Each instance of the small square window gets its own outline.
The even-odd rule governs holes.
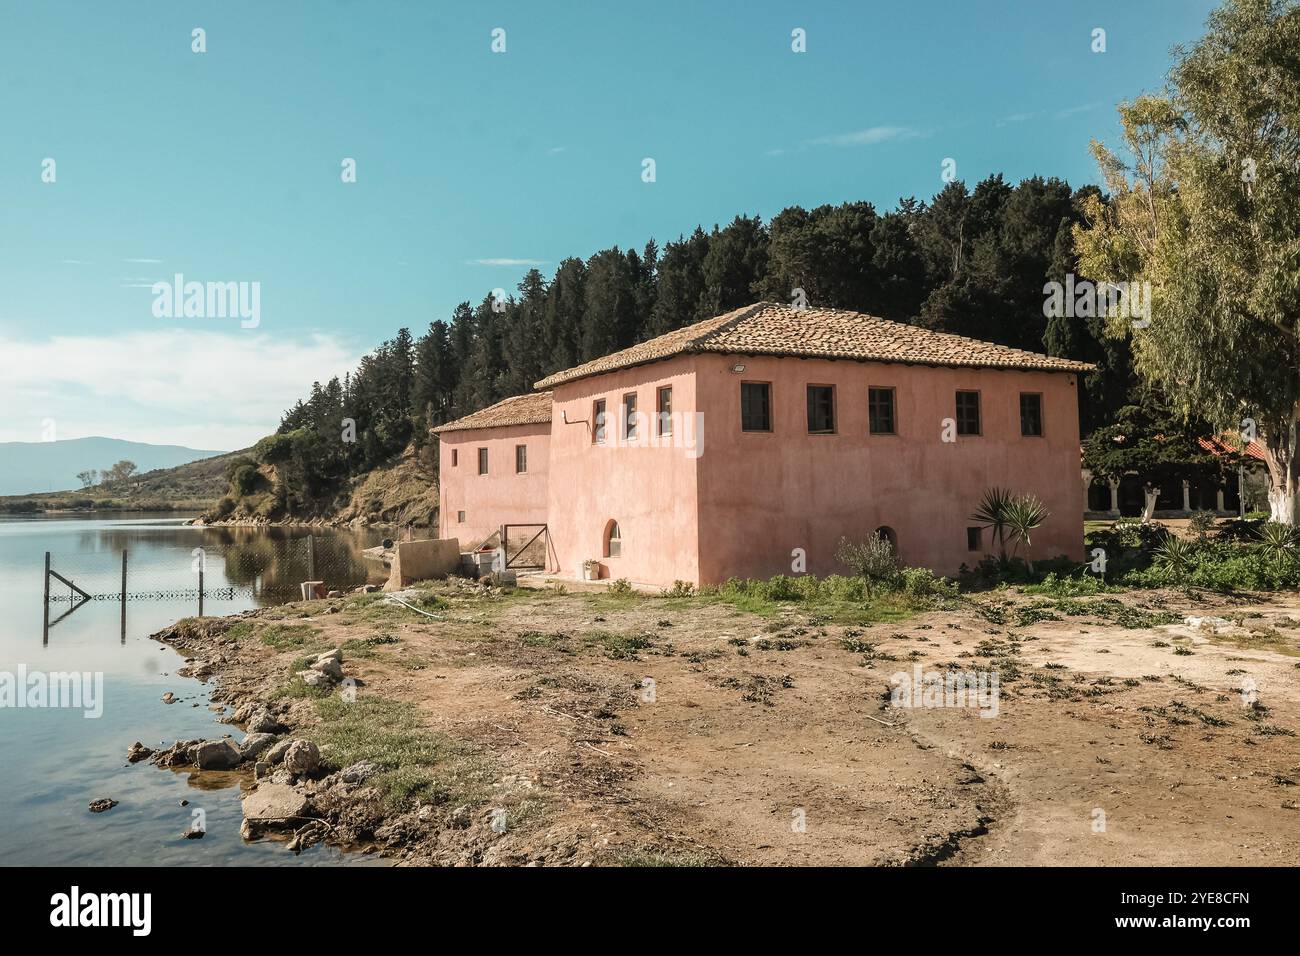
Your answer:
[[[478,448],[478,475],[488,475],[488,448]]]
[[[1020,401],[1021,436],[1042,437],[1043,433],[1042,408],[1042,395],[1037,393],[1021,393],[1019,397]]]
[[[663,436],[669,436],[673,435],[672,410],[672,387],[662,387],[657,390],[658,435]]]
[[[742,431],[755,432],[768,432],[772,430],[770,393],[771,385],[764,383],[741,382],[741,407]]]
[[[515,446],[516,474],[522,474],[527,472],[527,446],[523,444]]]
[[[869,434],[896,434],[895,409],[895,388],[869,388]]]
[[[466,512],[462,510],[457,512],[457,523],[464,523],[466,519]]]
[[[602,399],[594,402],[593,409],[593,442],[599,444],[605,442],[605,432],[606,402]]]
[[[969,527],[966,529],[967,535],[967,545],[968,551],[975,552],[982,551],[982,528],[978,527]]]
[[[957,434],[967,436],[977,436],[981,434],[980,408],[980,393],[973,391],[957,391],[956,396],[956,416]]]
[[[637,437],[637,393],[629,393],[624,395],[622,400],[623,422],[623,438],[628,441],[634,441]]]
[[[829,434],[835,432],[835,417],[834,386],[808,385],[807,393],[808,430],[810,434]]]

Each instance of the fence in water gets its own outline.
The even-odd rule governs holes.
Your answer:
[[[191,613],[202,616],[212,604],[242,600],[258,604],[282,603],[300,597],[304,582],[315,582],[326,590],[348,590],[365,583],[383,568],[366,562],[347,540],[332,536],[307,535],[279,538],[260,536],[233,542],[208,542],[187,552],[181,549],[103,551],[65,555],[46,552],[44,573],[45,631],[89,602],[121,602],[123,634],[128,602],[153,601],[191,606]]]

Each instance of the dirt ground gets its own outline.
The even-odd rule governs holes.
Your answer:
[[[1003,591],[892,622],[842,626],[792,603],[765,617],[712,600],[519,590],[484,595],[468,583],[434,588],[450,602],[434,620],[374,598],[286,606],[255,619],[310,625],[312,647],[344,647],[344,671],[359,681],[358,693],[414,703],[425,727],[481,755],[493,781],[471,824],[448,828],[444,809],[412,816],[396,855],[409,863],[847,865],[1291,865],[1300,846],[1300,595],[1235,598],[1178,592],[1135,592],[1064,601]],[[916,667],[1000,673],[997,716],[972,708],[891,706],[891,675]],[[231,701],[281,685],[303,648],[273,648],[253,637],[215,659],[198,643],[188,649],[209,662]],[[1239,622],[1221,634],[1181,623],[1185,616],[1213,615]],[[494,808],[506,809],[509,829],[498,833],[487,823]],[[1162,612],[1180,623],[1142,626]],[[301,718],[311,703],[297,700],[292,711]]]

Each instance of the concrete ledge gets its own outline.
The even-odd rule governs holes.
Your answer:
[[[446,577],[458,569],[460,562],[460,548],[458,538],[445,539],[434,539],[398,543],[395,547],[389,579],[382,590],[387,591],[398,590],[416,581]]]

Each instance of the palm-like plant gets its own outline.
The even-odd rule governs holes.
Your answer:
[[[1300,532],[1295,527],[1275,522],[1266,522],[1259,527],[1258,534],[1260,540],[1259,549],[1265,557],[1284,565],[1300,560]]]
[[[981,527],[991,528],[994,540],[998,543],[1000,559],[1004,565],[1007,557],[1005,543],[1008,526],[1007,521],[1008,506],[1015,497],[1008,488],[993,487],[985,490],[977,510],[970,516],[970,520],[980,523]]]
[[[1026,563],[1031,575],[1033,571],[1031,556],[1031,533],[1039,527],[1050,514],[1040,500],[1032,494],[1010,496],[1004,510],[1004,520],[1007,533],[1016,541],[1014,550],[1018,550],[1019,545],[1022,541],[1026,549]]]
[[[1190,569],[1195,546],[1193,542],[1170,534],[1164,542],[1152,552],[1155,561],[1162,571],[1168,574],[1184,574]]]

